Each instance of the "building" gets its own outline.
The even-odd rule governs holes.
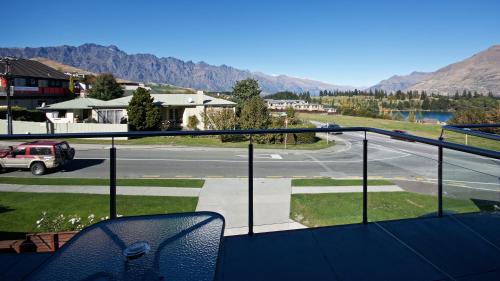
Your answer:
[[[127,108],[133,96],[131,95],[108,101],[103,101],[90,98],[81,98],[37,108],[40,110],[46,111],[47,119],[54,123],[76,123],[80,122],[93,123],[106,123],[117,124],[126,122],[127,118]],[[151,94],[154,100],[154,104],[160,108],[162,120],[169,129],[180,129],[187,125],[189,117],[195,115],[199,121],[198,129],[204,129],[203,114],[209,108],[219,109],[224,108],[234,108],[236,104],[227,100],[211,97],[204,94],[203,91],[199,91],[195,94]]]
[[[275,111],[283,111],[290,107],[294,108],[296,111],[319,112],[324,112],[325,110],[322,105],[318,104],[312,104],[302,100],[281,100],[265,99],[268,109]]]
[[[14,87],[14,93],[11,99],[11,105],[31,109],[41,106],[50,104],[57,103],[75,98],[78,93],[78,86],[74,90],[75,94],[71,92],[69,86],[69,76],[39,62],[25,59],[9,59],[10,69],[10,74],[7,78],[5,74],[6,70],[5,61],[0,63],[0,79],[1,83],[0,96],[0,105],[7,106],[6,88],[7,84]]]

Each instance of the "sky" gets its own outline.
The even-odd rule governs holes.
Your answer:
[[[115,45],[127,53],[150,53],[160,57],[175,57],[183,60],[200,61],[216,65],[226,64],[237,68],[277,75],[281,74],[318,80],[341,85],[370,86],[395,74],[407,74],[413,71],[434,71],[451,63],[459,61],[500,42],[500,0],[396,0],[392,1],[276,0],[208,0],[130,1],[92,0],[78,1],[24,0],[6,2],[1,6],[3,27],[0,38],[0,47],[35,47],[95,43],[105,45]]]

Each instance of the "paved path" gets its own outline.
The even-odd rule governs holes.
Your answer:
[[[248,232],[248,179],[242,179],[234,178],[232,179],[222,178],[220,179],[207,179],[199,197],[197,211],[213,211],[222,214],[226,220],[226,235],[241,234]],[[256,178],[254,181],[254,219],[255,231],[271,231],[292,229],[305,227],[295,222],[289,219],[291,195],[291,183],[290,179],[270,179]]]
[[[332,193],[342,193],[363,192],[363,186],[309,186],[307,187],[292,187],[292,194],[311,194]],[[396,192],[405,191],[397,185],[382,185],[380,186],[368,186],[368,192]]]
[[[101,194],[110,195],[109,186],[66,186],[44,185],[22,185],[0,184],[0,192],[23,192],[46,193],[73,193],[96,194]],[[126,186],[117,186],[117,195],[132,195],[155,196],[165,196],[188,197],[197,197],[201,190],[201,188],[157,187],[148,187]]]

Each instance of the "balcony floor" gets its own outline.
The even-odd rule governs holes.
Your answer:
[[[219,264],[217,280],[387,280],[500,280],[500,214],[475,214],[452,215],[441,218],[433,217],[350,225],[257,234],[252,237],[246,236],[225,237]]]

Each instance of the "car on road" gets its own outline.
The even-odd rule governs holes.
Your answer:
[[[53,169],[63,165],[74,159],[75,152],[74,148],[70,147],[68,143],[64,141],[32,141],[15,146],[9,146],[8,148],[0,150],[0,164],[2,169],[16,168],[19,169],[29,169],[33,175],[42,175],[49,169]]]
[[[411,142],[415,142],[414,140],[410,140],[403,137],[391,136],[391,139],[394,139],[404,141]],[[408,134],[408,132],[403,130],[393,130],[393,132],[401,134]]]
[[[323,126],[320,128],[336,129],[340,129],[341,127],[340,125],[336,124],[328,124]],[[344,133],[342,132],[327,132],[330,134],[334,134],[339,135]]]

